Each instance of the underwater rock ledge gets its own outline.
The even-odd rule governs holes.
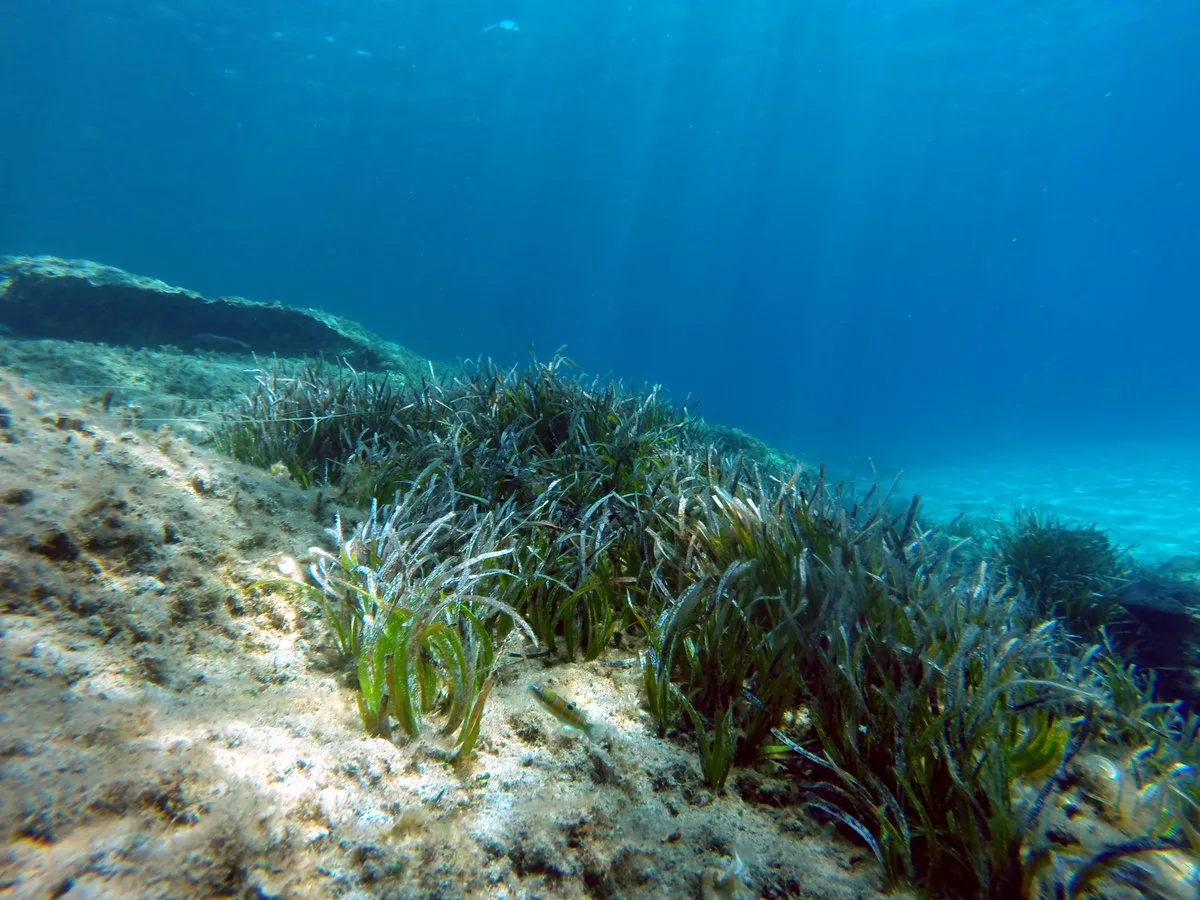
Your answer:
[[[50,256],[4,256],[0,258],[0,322],[17,338],[45,338],[146,347],[175,346],[185,351],[204,350],[239,354],[260,353],[291,357],[324,355],[343,358],[353,366],[378,370],[411,368],[417,358],[400,347],[382,340],[357,324],[321,311],[231,297],[208,298],[189,290],[87,260],[68,260]]]

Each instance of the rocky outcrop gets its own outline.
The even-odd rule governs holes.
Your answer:
[[[185,351],[205,350],[225,354],[340,357],[357,368],[410,370],[418,359],[400,346],[385,342],[356,324],[321,311],[231,297],[207,298],[195,292],[94,262],[43,256],[0,256],[0,321],[8,338],[43,338],[146,347],[173,346]]]
[[[1200,712],[1200,680],[1196,677],[1200,668],[1200,586],[1182,578],[1168,564],[1157,571],[1148,570],[1137,573],[1115,597],[1133,624],[1135,639],[1128,642],[1131,659],[1143,670],[1153,670],[1156,676],[1157,699],[1167,702],[1182,700],[1189,711]]]

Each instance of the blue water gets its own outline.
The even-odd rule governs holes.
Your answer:
[[[333,309],[436,360],[484,354],[508,363],[564,345],[583,368],[702,397],[701,412],[813,459],[910,471],[914,484],[947,508],[1035,493],[1050,460],[1083,459],[1079,481],[1110,484],[1119,448],[1137,445],[1154,491],[1196,479],[1189,447],[1200,445],[1197,262],[1200,257],[1200,4],[1193,0],[1056,2],[947,0],[505,0],[405,3],[382,0],[3,0],[0,4],[0,250],[92,258],[213,294],[237,294]]]

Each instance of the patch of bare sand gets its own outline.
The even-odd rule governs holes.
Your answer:
[[[167,432],[129,431],[98,406],[0,369],[0,829],[0,890],[16,897],[329,897],[700,897],[702,874],[728,872],[736,855],[746,863],[740,896],[858,898],[875,897],[880,874],[867,855],[794,812],[785,784],[755,771],[735,774],[726,797],[705,790],[693,747],[658,738],[640,703],[636,669],[602,663],[552,665],[507,654],[485,715],[478,757],[458,769],[443,762],[436,738],[396,744],[364,736],[355,708],[353,676],[328,655],[329,641],[316,612],[286,592],[249,591],[286,554],[301,556],[325,537],[335,506],[319,494],[224,459]],[[563,734],[524,690],[531,680],[570,696],[607,729],[596,742]]]

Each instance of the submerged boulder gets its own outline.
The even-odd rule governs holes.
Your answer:
[[[98,263],[45,256],[0,256],[0,320],[8,338],[42,338],[145,347],[173,346],[190,353],[199,350],[223,353],[342,358],[357,368],[408,370],[416,358],[399,346],[385,342],[355,323],[321,311],[253,301],[238,297],[207,298],[195,292]]]
[[[1200,712],[1200,686],[1195,675],[1200,668],[1200,586],[1180,579],[1168,570],[1164,572],[1143,572],[1126,584],[1117,596],[1117,600],[1130,618],[1138,627],[1138,638],[1134,644],[1132,655],[1138,666],[1156,671],[1160,700],[1182,700],[1190,710]]]

